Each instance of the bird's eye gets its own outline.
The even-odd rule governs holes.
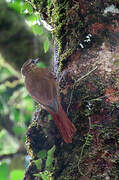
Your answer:
[[[34,65],[35,63],[35,59],[32,59],[31,63],[32,62]]]

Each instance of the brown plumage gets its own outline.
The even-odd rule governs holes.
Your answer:
[[[22,67],[21,71],[25,78],[25,85],[29,93],[34,100],[44,106],[44,107],[51,115],[65,142],[67,143],[71,143],[75,132],[76,132],[76,128],[75,127],[69,119],[63,109],[60,103],[60,97],[58,93],[58,86],[52,74],[45,68],[38,68],[36,64],[38,60],[34,60],[30,59],[31,60],[26,61]]]

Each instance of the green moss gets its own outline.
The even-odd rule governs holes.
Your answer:
[[[65,64],[67,59],[74,51],[80,47],[80,43],[81,41],[79,36],[80,34],[80,32],[83,26],[83,22],[81,19],[80,12],[80,8],[78,4],[71,3],[70,1],[66,0],[65,1],[59,0],[60,1],[52,0],[54,1],[49,0],[47,1],[39,1],[39,9],[42,14],[43,17],[45,13],[45,19],[53,28],[52,34],[55,36],[55,40],[57,45],[58,45],[58,55],[62,57],[60,58],[59,62],[60,66],[59,69],[62,69]]]
[[[43,147],[44,143],[46,139],[43,131],[40,125],[39,126],[36,120],[34,120],[32,124],[30,126],[27,132],[27,142],[26,142],[28,154],[33,158],[36,157],[39,152]],[[39,136],[39,140],[38,138]]]
[[[60,56],[59,69],[57,70],[61,71],[64,65],[64,63],[67,59],[67,57],[68,57],[72,54],[74,49],[69,49],[67,50]]]
[[[66,62],[67,59],[68,61],[68,58],[74,51],[80,47],[80,42],[81,42],[79,37],[81,28],[83,24],[80,17],[80,13],[79,6],[75,5],[72,7],[70,7],[69,1],[66,1],[62,3],[61,2],[60,6],[56,3],[55,2],[54,9],[52,12],[51,20],[51,24],[55,25],[53,27],[53,34],[54,34],[56,38],[56,42],[58,45],[58,51],[60,58],[59,66],[59,70],[61,70],[64,66]],[[75,15],[75,19],[74,17]]]
[[[59,48],[59,54],[61,53],[63,44],[63,39],[65,35],[63,34],[65,34],[64,29],[66,22],[66,4],[69,2],[65,1],[63,3],[59,3],[56,1],[54,1],[52,5],[53,5],[53,7],[51,15],[51,24],[53,27],[53,34],[55,35],[57,44],[58,44]]]

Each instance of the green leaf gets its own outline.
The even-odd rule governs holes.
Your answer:
[[[17,122],[19,121],[19,117],[20,113],[18,109],[12,108],[10,109],[12,114],[12,119]]]
[[[21,8],[21,14],[33,14],[33,9],[31,5],[29,3],[25,2]]]
[[[20,2],[17,2],[16,1],[8,3],[8,5],[9,7],[14,9],[16,12],[20,13],[21,9],[21,7]]]
[[[44,45],[44,52],[46,53],[48,51],[49,47],[49,41],[47,40],[45,40]]]
[[[48,31],[47,34],[47,36],[50,42],[52,40],[52,36],[51,32]]]
[[[31,22],[34,23],[32,22],[36,21],[36,17],[33,13],[32,15],[29,15],[26,19]]]
[[[39,22],[40,20],[40,14],[39,13],[35,13],[36,18]]]
[[[40,151],[39,152],[37,156],[39,157],[37,158],[45,158],[47,154],[46,150],[42,150]]]
[[[38,170],[41,170],[42,163],[42,159],[40,159],[32,161],[34,162]]]
[[[38,64],[37,62],[37,66],[40,68],[46,68],[46,66],[43,62],[39,62]]]
[[[42,179],[45,180],[49,180],[49,177],[47,175],[43,174],[41,174]]]
[[[19,169],[20,170],[15,170],[11,171],[10,176],[10,180],[22,180],[24,176],[24,171]]]
[[[48,6],[50,6],[51,2],[51,0],[48,0]]]
[[[51,178],[50,177],[52,176],[49,176],[48,171],[43,171],[45,172],[41,172],[38,174],[34,174],[34,176],[40,177],[44,180],[50,180]]]
[[[26,128],[18,126],[15,125],[13,128],[14,133],[18,135],[25,134],[26,130]]]
[[[52,117],[49,113],[48,118],[48,120],[52,120]]]
[[[2,163],[0,166],[0,180],[7,180],[8,178],[8,165],[6,163]]]
[[[23,105],[21,106],[25,108],[26,106],[26,110],[29,111],[33,111],[34,102],[33,101],[31,98],[32,97],[27,96],[23,99],[23,103],[22,101],[20,105]]]
[[[34,3],[34,0],[31,0],[32,3]]]
[[[36,24],[32,26],[31,25],[31,29],[35,34],[42,35],[43,33],[43,27]]]
[[[56,149],[55,144],[48,152],[48,156],[52,156],[53,158],[54,154],[54,153]]]
[[[54,159],[54,154],[56,147],[54,145],[48,152],[48,156],[46,162],[46,169],[49,170],[50,168],[51,166],[52,168],[52,163]]]
[[[0,132],[0,139],[4,137],[6,134],[6,132],[3,128]]]
[[[37,177],[41,177],[41,176],[40,172],[39,174],[35,174],[33,175]]]

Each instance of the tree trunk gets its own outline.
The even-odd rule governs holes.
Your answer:
[[[53,162],[52,179],[57,180],[94,180],[119,179],[119,121],[119,54],[119,2],[115,0],[100,1],[100,0],[91,1],[83,0],[53,0],[49,1],[45,0],[42,1],[36,0],[34,4],[41,14],[43,19],[53,27],[53,33],[55,40],[56,50],[55,48],[54,69],[58,77],[62,73],[63,77],[58,80],[60,87],[61,103],[70,120],[75,124],[77,131],[71,144],[64,143],[51,120],[48,124],[48,117],[44,111],[40,111],[39,123],[34,122],[29,129],[27,133],[27,138],[28,152],[32,157],[31,165],[29,166],[24,179],[29,180],[35,180],[36,177],[32,174],[37,174],[44,171],[46,168],[46,160],[42,160],[42,170],[39,170],[35,165],[33,160],[39,159],[38,152],[44,149],[48,152],[55,144],[56,148],[54,155],[55,157]],[[36,111],[34,119],[38,119],[38,114]],[[50,179],[50,174],[46,177]],[[43,175],[39,177],[43,180]],[[60,72],[58,76],[56,72]]]

